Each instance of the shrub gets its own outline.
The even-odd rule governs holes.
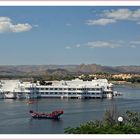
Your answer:
[[[71,134],[140,134],[140,113],[136,112],[126,111],[126,112],[123,116],[124,120],[122,124],[120,124],[117,120],[118,114],[115,108],[110,109],[112,110],[107,110],[105,113],[104,119],[101,121],[91,121],[80,125],[80,126],[73,128],[69,127],[65,129],[64,133]]]

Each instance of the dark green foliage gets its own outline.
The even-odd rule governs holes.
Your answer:
[[[140,83],[140,77],[133,77],[131,78],[126,80],[127,82],[136,83]]]
[[[117,121],[118,115],[117,115],[118,113],[113,109],[111,110],[107,110],[105,114],[104,119],[101,121],[91,121],[74,128],[69,127],[65,129],[65,133],[70,134],[140,134],[140,113],[136,112],[134,112],[126,111],[126,112],[123,116],[124,120],[122,124],[121,124]]]
[[[117,110],[118,109],[114,106],[113,105],[110,109],[106,110],[105,114],[103,119],[104,123],[111,126],[117,123],[118,115],[119,117]]]
[[[126,111],[126,115],[124,116],[125,120],[125,124],[126,123],[129,125],[136,127],[140,127],[140,113],[136,112]]]

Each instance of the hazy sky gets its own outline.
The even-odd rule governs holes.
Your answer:
[[[140,65],[140,7],[56,7],[0,7],[0,65],[9,65],[13,64],[17,65],[32,64],[79,64],[83,63],[88,64],[94,63],[104,65]]]

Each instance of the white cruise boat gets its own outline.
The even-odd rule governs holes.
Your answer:
[[[33,86],[26,86],[26,88],[24,89],[28,90],[28,94],[34,94],[34,96],[45,98],[111,98],[113,97],[113,93],[112,84],[109,84],[107,80],[105,79],[100,79],[89,81],[85,81],[78,79],[74,79],[76,80],[66,81],[51,81],[52,85],[37,85],[37,84]]]
[[[16,90],[17,98],[21,99],[25,98],[30,99],[34,98],[38,98],[39,96],[38,92],[36,92],[36,84],[28,82],[23,82],[25,83],[19,83],[18,88]]]
[[[16,97],[15,87],[16,87],[18,82],[20,81],[18,80],[1,80],[1,86],[2,84],[1,88],[4,94],[4,98],[9,99],[15,99]]]
[[[2,85],[2,90],[4,91],[5,97],[6,98],[20,98],[18,99],[25,98],[29,98],[27,99],[34,98],[76,98],[112,98],[113,96],[113,85],[108,83],[107,79],[97,79],[90,81],[85,81],[78,79],[73,79],[75,80],[67,81],[50,81],[49,84],[46,82],[46,85],[39,85],[39,83],[21,82],[18,80],[10,80],[4,81],[4,83]]]
[[[25,84],[24,84],[21,82],[19,82],[17,87],[15,88],[16,98],[19,99],[25,99],[26,97],[25,88]]]
[[[2,89],[0,89],[0,99],[4,99],[4,91],[3,93]]]
[[[3,98],[8,99],[16,99],[16,93],[8,91],[6,92],[4,92],[4,96],[6,96]]]
[[[4,97],[4,93],[2,89],[2,84],[0,80],[0,99],[3,99]]]

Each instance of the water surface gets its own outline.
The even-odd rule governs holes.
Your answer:
[[[38,103],[32,104],[26,104],[27,100],[11,100],[13,99],[0,100],[0,133],[3,134],[60,134],[64,133],[64,128],[77,126],[81,123],[86,122],[91,120],[102,119],[104,114],[105,110],[113,106],[116,106],[118,111],[121,112],[125,112],[126,110],[139,111],[140,113],[140,89],[138,88],[124,87],[117,87],[114,89],[123,94],[123,96],[117,97],[111,100],[107,99],[85,99],[87,100],[81,99],[51,99],[53,98],[47,99],[40,99],[39,98]],[[28,113],[30,109],[37,110],[43,112],[50,112],[54,110],[61,109],[65,110],[63,115],[62,115],[60,120],[37,119],[33,119],[31,118],[29,113]]]

